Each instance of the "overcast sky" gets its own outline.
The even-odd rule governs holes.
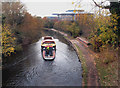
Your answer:
[[[75,6],[71,3],[79,0],[21,0],[25,5],[29,13],[31,13],[34,17],[34,15],[43,17],[46,16],[50,16],[53,14],[51,13],[58,12],[65,12],[66,10],[70,10],[75,9]],[[93,0],[82,0],[81,4],[81,8],[78,9],[82,9],[86,11],[87,12],[95,12],[93,11],[98,8],[93,8],[95,7],[95,6],[93,2],[91,1]],[[99,0],[95,0],[97,1]]]

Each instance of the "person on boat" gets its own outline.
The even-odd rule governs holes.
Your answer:
[[[46,50],[46,55],[50,55],[51,57],[52,53],[52,47],[47,47]]]
[[[48,56],[49,52],[49,47],[47,47],[46,49],[46,53]]]

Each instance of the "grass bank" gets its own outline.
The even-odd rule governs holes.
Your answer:
[[[96,65],[98,72],[99,77],[101,85],[102,86],[118,86],[118,58],[114,56],[115,57],[113,57],[112,53],[111,55],[109,51],[109,54],[106,52],[104,52],[104,55],[103,53],[99,53],[99,54],[95,59]],[[106,58],[106,54],[105,53],[107,53],[107,57]],[[114,60],[112,59],[114,58]]]

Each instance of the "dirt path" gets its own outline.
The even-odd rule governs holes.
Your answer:
[[[100,85],[98,81],[99,78],[98,77],[97,70],[95,65],[94,58],[92,51],[90,53],[90,49],[89,51],[87,47],[85,44],[80,41],[79,42],[76,38],[76,40],[71,40],[71,42],[77,44],[81,50],[83,55],[86,60],[87,67],[88,71],[88,82],[87,86],[100,86]]]

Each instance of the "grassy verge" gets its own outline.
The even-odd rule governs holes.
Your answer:
[[[118,69],[117,71],[118,67],[118,63],[119,62],[115,61],[111,63],[107,64],[102,63],[102,61],[100,60],[104,58],[97,58],[96,60],[95,58],[96,64],[96,66],[98,70],[98,74],[100,78],[101,87],[102,86],[117,86],[118,84]]]
[[[97,57],[95,57],[96,66],[98,71],[98,76],[99,74],[101,86],[118,86],[118,62],[119,64],[118,59],[118,55],[116,54],[117,52],[117,50],[107,49],[108,50],[104,50],[97,55]]]
[[[83,71],[83,75],[82,73],[83,78],[83,82],[84,86],[87,86],[87,82],[88,78],[87,79],[88,75],[87,77],[88,72],[87,65],[86,66],[86,61],[83,56],[82,52],[77,44],[74,44],[78,51],[78,55],[80,59]]]
[[[66,39],[68,39],[68,37],[66,36],[62,36]]]

